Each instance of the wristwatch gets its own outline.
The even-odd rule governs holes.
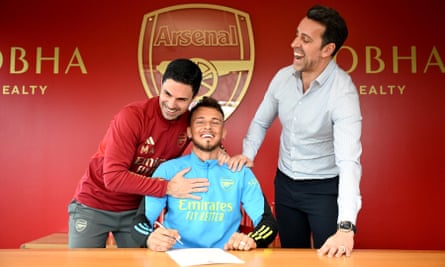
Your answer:
[[[356,232],[356,227],[352,222],[348,221],[342,221],[338,223],[337,228],[340,231],[344,232],[348,232],[353,231],[355,234]]]

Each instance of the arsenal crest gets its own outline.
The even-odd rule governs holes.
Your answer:
[[[220,178],[220,187],[225,191],[230,191],[233,187],[235,183],[233,178],[222,178],[224,177]]]
[[[253,34],[249,14],[235,9],[217,5],[205,4],[186,4],[168,7],[151,12],[144,16],[139,40],[138,57],[139,72],[146,94],[150,97],[158,95],[161,87],[161,79],[166,67],[171,60],[178,58],[188,58],[197,63],[203,74],[203,81],[196,100],[204,96],[211,96],[219,101],[224,110],[226,119],[233,113],[241,102],[248,88],[252,75],[254,63],[254,45]]]

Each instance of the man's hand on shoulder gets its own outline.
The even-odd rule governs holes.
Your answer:
[[[241,170],[243,166],[250,167],[250,169],[254,165],[252,160],[251,160],[247,157],[241,154],[229,158],[227,161],[227,163],[229,167],[232,171],[239,171]]]

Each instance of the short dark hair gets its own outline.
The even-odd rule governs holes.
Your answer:
[[[197,109],[201,107],[205,107],[212,108],[220,112],[224,121],[224,114],[223,110],[221,106],[217,100],[211,97],[204,96],[191,108],[188,119],[188,123],[190,126],[191,122],[191,119],[193,114]]]
[[[313,5],[307,12],[306,16],[310,19],[316,21],[320,23],[326,27],[325,31],[322,36],[322,47],[329,43],[335,43],[335,49],[332,54],[333,57],[338,51],[344,43],[347,38],[348,34],[348,29],[345,21],[335,9],[328,7],[320,5]]]
[[[174,81],[182,83],[187,85],[191,85],[194,98],[197,94],[201,85],[202,77],[202,73],[198,65],[189,59],[184,58],[180,58],[174,60],[169,63],[164,74],[163,73],[162,82],[163,83],[168,79],[173,79]]]

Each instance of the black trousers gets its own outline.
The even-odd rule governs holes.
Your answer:
[[[337,231],[338,203],[337,205],[338,187],[338,177],[318,180],[296,180],[292,179],[277,169],[275,180],[275,209],[279,230],[279,235],[282,248],[311,248],[311,238],[312,236],[314,248],[319,248],[323,245],[327,238]]]

